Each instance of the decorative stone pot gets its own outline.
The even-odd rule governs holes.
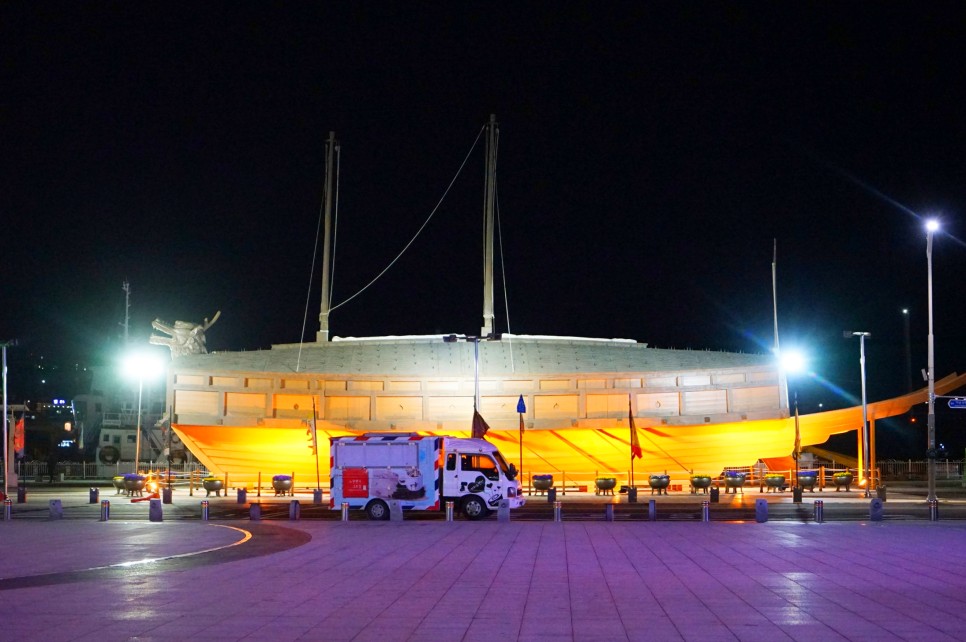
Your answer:
[[[596,489],[594,494],[613,495],[613,490],[616,486],[617,482],[616,478],[596,478],[595,483]]]
[[[817,471],[799,471],[797,479],[799,487],[814,492],[817,481]]]
[[[726,473],[724,477],[724,482],[726,490],[726,493],[737,493],[741,489],[743,493],[743,488],[745,481],[745,474],[741,473],[734,473],[730,474]]]
[[[707,494],[712,482],[712,477],[705,475],[692,475],[690,478],[690,482],[692,489],[692,494],[696,494],[699,489],[704,493]]]
[[[658,494],[667,494],[667,487],[669,486],[670,478],[668,475],[649,475],[649,484],[651,488],[651,493],[652,495],[656,490]]]
[[[125,480],[124,476],[115,476],[112,480],[113,485],[116,490],[116,494],[122,494],[125,490]]]
[[[553,485],[553,476],[549,474],[544,474],[540,475],[532,475],[531,482],[534,490],[542,493],[548,491]]]
[[[135,495],[142,496],[146,480],[143,476],[136,474],[128,474],[124,476],[124,486],[127,493],[130,497]]]
[[[767,488],[767,491],[776,492],[780,491],[785,485],[785,476],[780,474],[769,474],[764,476],[764,481]]]
[[[275,475],[272,480],[272,483],[276,496],[281,495],[291,494],[293,483],[291,475]]]
[[[850,486],[854,478],[852,474],[848,472],[842,472],[833,474],[833,482],[838,492],[844,488],[845,492],[850,490]]]
[[[210,496],[211,492],[215,492],[216,496],[220,496],[220,493],[223,488],[223,482],[220,478],[214,477],[207,477],[202,480],[202,484],[207,493],[206,496]]]

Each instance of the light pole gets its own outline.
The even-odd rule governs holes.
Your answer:
[[[793,450],[793,456],[795,463],[793,486],[793,503],[800,503],[802,499],[802,491],[799,485],[799,463],[801,446],[797,388],[794,395],[794,420],[795,434]],[[781,370],[785,376],[787,397],[787,383],[789,379],[788,375],[792,375],[802,372],[806,366],[806,359],[800,352],[792,351],[779,354]]]
[[[7,346],[17,346],[17,340],[14,339],[0,343],[0,347],[2,347],[2,354],[3,418],[3,489],[4,497],[8,496],[9,454],[8,433],[8,415],[7,392]]]
[[[935,398],[934,365],[933,303],[932,268],[932,249],[933,235],[939,228],[939,222],[935,219],[931,219],[926,222],[927,240],[926,246],[927,266],[928,312],[927,365],[928,397],[927,436],[927,454],[928,486],[927,501],[936,501],[936,460],[935,433]]]
[[[910,332],[910,320],[908,308],[903,308],[902,312],[904,324],[904,349],[905,363],[906,385],[906,393],[913,392],[912,375],[911,347]]]
[[[479,380],[479,342],[482,340],[499,340],[503,337],[501,333],[492,332],[484,336],[462,335],[451,334],[443,336],[443,341],[447,343],[454,343],[461,340],[474,343],[474,410],[479,410],[480,401]]]
[[[125,358],[124,367],[125,374],[130,377],[137,377],[138,383],[138,396],[134,468],[133,472],[137,473],[140,459],[140,452],[142,421],[142,410],[143,388],[145,378],[155,376],[163,371],[163,363],[151,353],[134,353]]]
[[[862,449],[862,464],[860,473],[860,485],[864,485],[866,498],[870,496],[871,476],[869,453],[869,439],[867,409],[866,380],[865,357],[864,342],[867,337],[871,337],[871,332],[845,331],[842,336],[849,338],[857,335],[860,339],[860,362],[862,406],[862,427],[861,431]]]

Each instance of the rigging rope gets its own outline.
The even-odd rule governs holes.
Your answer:
[[[329,307],[330,313],[344,305],[360,295],[377,281],[396,263],[415,241],[425,228],[436,213],[464,168],[469,158],[476,146],[482,133],[485,129],[485,124],[480,130],[470,149],[464,158],[462,163],[441,197],[426,219],[414,235],[391,262],[368,283],[354,294],[336,305]]]

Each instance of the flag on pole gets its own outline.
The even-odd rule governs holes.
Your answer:
[[[490,428],[485,421],[475,408],[472,423],[472,437],[483,439]]]
[[[634,420],[633,412],[631,406],[631,400],[629,395],[629,416],[630,438],[631,452],[632,458],[642,458],[643,454],[638,439],[637,431]]]
[[[14,446],[15,456],[20,457],[24,457],[25,445],[25,413],[16,421],[14,432]]]

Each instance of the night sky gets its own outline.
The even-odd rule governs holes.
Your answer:
[[[335,131],[342,149],[333,304],[352,296],[390,263],[423,224],[453,178],[491,112],[500,122],[498,199],[509,322],[499,286],[497,329],[517,333],[631,338],[658,347],[765,352],[772,346],[772,257],[776,240],[780,344],[805,349],[816,376],[797,383],[805,411],[857,403],[860,388],[858,339],[844,340],[842,330],[870,331],[867,372],[870,401],[906,391],[903,308],[909,307],[913,384],[926,364],[927,302],[924,218],[936,213],[944,224],[934,243],[936,376],[966,369],[963,224],[966,199],[966,12],[961,3],[457,3],[4,3],[0,6],[0,204],[3,232],[0,338],[21,341],[10,353],[13,378],[40,355],[52,361],[111,362],[124,314],[123,280],[131,282],[131,336],[144,342],[154,318],[200,321],[222,311],[207,337],[210,350],[256,349],[300,340],[314,340],[319,315],[319,255],[315,258],[328,131]],[[482,313],[483,138],[422,235],[382,279],[331,315],[332,333],[342,336],[479,332]],[[940,440],[966,422],[962,411],[940,418]]]

